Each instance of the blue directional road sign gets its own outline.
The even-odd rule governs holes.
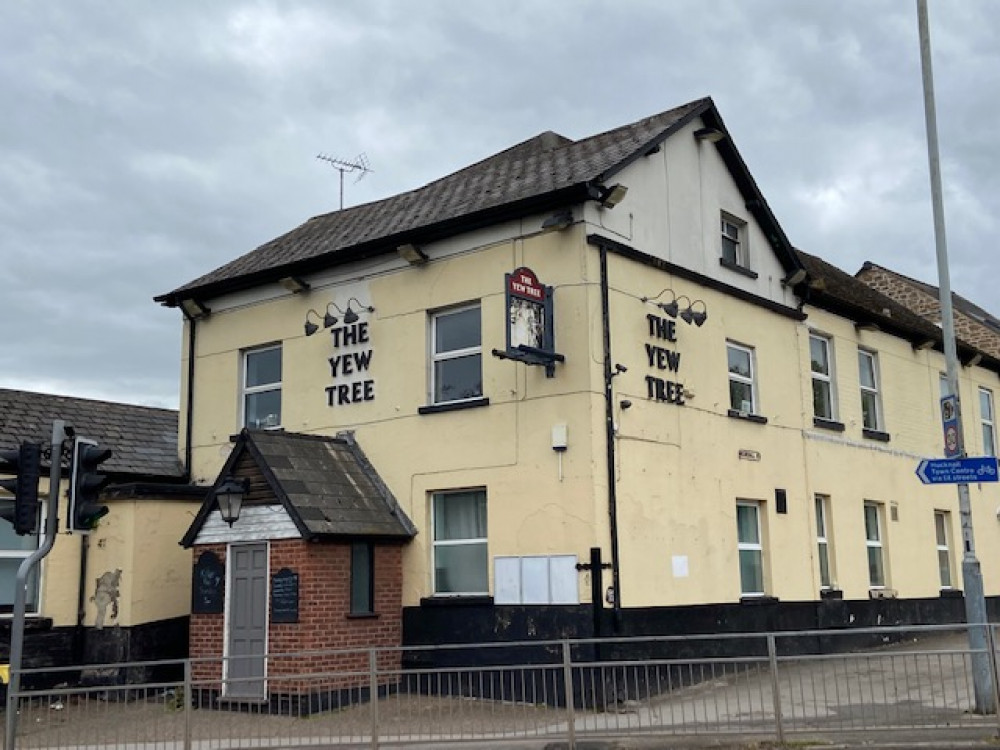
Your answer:
[[[950,483],[963,484],[998,481],[998,465],[996,457],[981,457],[952,458],[940,459],[926,459],[921,461],[916,470],[916,474],[924,484],[945,484]]]

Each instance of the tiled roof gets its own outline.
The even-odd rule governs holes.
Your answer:
[[[0,447],[12,448],[24,441],[39,442],[46,446],[50,445],[53,419],[61,419],[74,428],[77,435],[97,441],[100,445],[113,451],[112,456],[100,466],[103,473],[113,475],[116,481],[169,481],[182,479],[184,474],[178,455],[178,412],[173,410],[7,389],[0,389]]]
[[[850,274],[817,257],[795,249],[809,275],[810,286],[803,285],[802,290],[807,302],[841,314],[859,323],[874,323],[884,330],[892,332],[914,341],[929,339],[940,341],[941,333],[939,328],[882,293],[872,288]]]
[[[275,431],[243,431],[240,435],[220,475],[248,476],[245,469],[238,471],[237,466],[247,467],[246,458],[250,457],[257,468],[249,474],[264,478],[266,486],[262,487],[254,479],[245,503],[281,502],[304,537],[325,536],[378,538],[406,541],[417,531],[350,434],[331,437]],[[207,516],[215,507],[214,499],[210,494],[182,541],[187,546],[192,545]]]
[[[497,220],[499,210],[541,205],[540,199],[557,200],[561,194],[563,205],[584,200],[587,185],[599,184],[685,122],[715,107],[708,97],[576,142],[548,131],[420,188],[381,200],[314,217],[290,232],[169,293],[155,299],[173,306],[185,297],[212,294],[235,283],[250,286],[272,276],[277,269],[286,269],[288,273],[327,264],[342,256],[360,257],[366,253],[385,252],[406,240],[413,241],[414,233],[444,232],[450,221],[473,222],[478,215],[484,223]]]
[[[913,312],[933,323],[939,323],[941,319],[940,292],[938,287],[919,281],[867,260],[856,275],[860,280],[905,305]],[[955,332],[958,339],[987,354],[1000,358],[1000,321],[995,316],[961,296],[952,292]]]

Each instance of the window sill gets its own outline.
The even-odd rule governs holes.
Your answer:
[[[823,600],[843,600],[843,591],[838,589],[827,588],[820,590],[820,598]]]
[[[886,443],[890,442],[890,434],[886,432],[864,428],[862,434],[864,438]]]
[[[842,432],[845,431],[845,427],[844,423],[819,417],[813,417],[813,423],[814,427],[838,432]]]
[[[752,279],[758,279],[758,273],[748,268],[729,261],[724,258],[719,258],[720,266],[745,276]]]
[[[742,595],[740,599],[740,605],[766,605],[775,604],[780,601],[777,597],[764,594],[759,595]]]
[[[489,405],[489,397],[481,397],[475,399],[426,405],[418,408],[418,414],[422,415],[453,411],[481,407]]]
[[[727,413],[728,417],[751,422],[758,424],[767,424],[767,418],[759,415],[742,412],[730,408]]]
[[[420,600],[420,607],[426,607],[471,606],[492,606],[494,602],[494,598],[489,595],[437,595],[429,597],[425,597]]]
[[[346,619],[351,620],[372,620],[380,618],[380,613],[371,612],[369,613],[347,613],[345,616]]]
[[[964,597],[964,592],[959,589],[950,588],[948,589],[940,589],[940,598],[955,598],[959,599]]]

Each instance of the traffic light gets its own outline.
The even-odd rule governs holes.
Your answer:
[[[84,438],[75,437],[71,458],[69,500],[69,520],[68,525],[70,531],[89,531],[95,528],[99,520],[108,513],[108,507],[99,503],[101,491],[108,482],[108,477],[98,472],[98,466],[112,455],[112,450],[101,448],[95,441]]]
[[[17,535],[27,535],[36,533],[38,524],[38,483],[41,465],[41,448],[39,444],[23,442],[18,449],[0,451],[0,473],[16,475],[12,478],[0,480],[0,486],[15,495],[12,499],[0,498],[0,517],[11,522]]]

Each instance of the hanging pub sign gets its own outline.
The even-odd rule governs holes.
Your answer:
[[[506,347],[504,351],[494,349],[491,353],[499,358],[515,360],[526,364],[545,366],[546,377],[554,377],[555,363],[564,361],[564,356],[555,352],[552,297],[552,287],[541,284],[533,271],[526,267],[521,267],[505,275]]]

